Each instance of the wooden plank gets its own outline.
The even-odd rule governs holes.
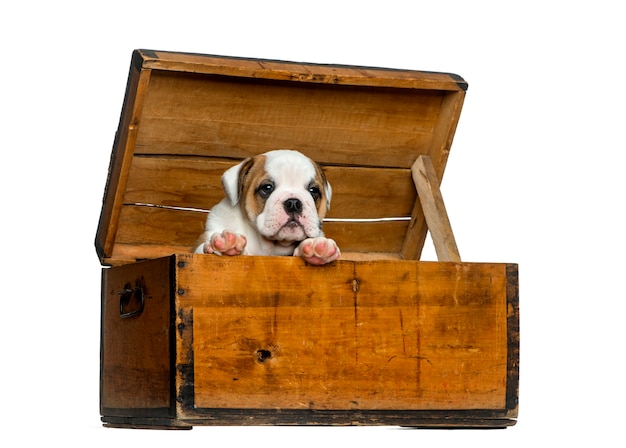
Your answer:
[[[119,127],[115,137],[104,195],[102,209],[95,242],[97,252],[101,258],[112,252],[119,223],[119,216],[123,204],[123,200],[137,136],[138,127],[143,109],[143,103],[148,87],[150,76],[149,71],[139,69],[139,62],[135,56],[131,65]]]
[[[418,155],[428,153],[440,106],[446,92],[426,90],[382,89],[267,82],[260,80],[248,80],[217,78],[194,75],[174,75],[167,73],[155,73],[152,77],[137,142],[136,153],[180,154],[242,158],[272,149],[287,148],[301,151],[323,164],[339,164],[409,168]]]
[[[401,426],[406,428],[455,429],[503,429],[515,425],[516,421],[506,416],[499,418],[502,413],[471,410],[465,411],[383,411],[371,410],[349,411],[299,410],[267,409],[259,410],[220,409],[210,413],[210,417],[181,420],[173,420],[154,418],[131,418],[108,416],[102,417],[106,427],[148,429],[191,429],[191,425],[230,426],[278,425],[291,426],[298,425],[321,426]]]
[[[519,276],[517,264],[508,264],[506,268],[507,270],[507,287],[506,291],[507,299],[507,337],[508,341],[507,354],[507,367],[508,371],[507,382],[507,407],[510,417],[515,418],[518,414],[519,380],[520,346],[520,320],[519,297]]]
[[[460,116],[465,97],[465,91],[461,91],[445,95],[442,99],[442,102],[430,145],[428,153],[437,174],[440,185],[443,176]]]
[[[224,198],[221,180],[222,173],[237,162],[210,158],[144,156],[135,158],[131,168],[124,198],[125,203],[144,203],[170,206],[209,209]],[[333,197],[328,218],[374,218],[409,217],[416,198],[416,193],[409,169],[368,168],[327,166],[324,170],[333,188]]]
[[[173,254],[182,254],[190,252],[190,248],[186,245],[154,245],[123,243],[118,243],[115,247],[112,256],[108,258],[103,258],[101,261],[103,265],[112,266],[119,266],[140,261],[170,256]]]
[[[108,256],[101,259],[107,263],[118,264],[115,260],[144,259],[165,256],[180,252],[190,252],[194,243],[204,228],[206,214],[195,212],[148,207],[125,206],[120,216],[120,226],[114,248]],[[324,226],[327,236],[334,238],[344,252],[373,252],[390,253],[397,252],[401,249],[408,222],[395,222],[345,223],[328,222]]]
[[[184,309],[193,306],[194,405],[196,410],[221,408],[226,409],[356,410],[365,409],[410,410],[505,409],[507,397],[507,326],[506,265],[382,261],[359,263],[341,261],[320,268],[307,266],[299,259],[272,257],[219,258],[189,255],[180,258],[177,288],[179,305]]]
[[[143,65],[148,68],[171,71],[200,73],[253,78],[306,82],[310,83],[397,87],[417,89],[467,90],[467,83],[459,76],[454,74],[369,67],[322,64],[310,64],[262,59],[254,59],[146,50],[136,50],[134,54],[143,58]]]
[[[356,264],[356,274],[359,281],[358,318],[360,324],[359,343],[368,350],[363,350],[358,354],[364,358],[363,375],[378,379],[376,385],[369,388],[384,390],[391,402],[404,396],[409,407],[412,400],[413,409],[505,409],[507,397],[507,327],[503,317],[507,309],[507,266],[502,264],[479,264],[377,261]],[[374,406],[378,403],[373,399],[367,406]]]
[[[112,266],[119,266],[131,263],[135,263],[139,260],[147,260],[169,256],[173,254],[184,254],[189,253],[189,247],[177,245],[146,245],[124,244],[117,244],[113,256],[102,260],[103,265]],[[385,260],[401,260],[399,253],[377,252],[361,252],[342,250],[341,260],[360,261]]]
[[[420,201],[416,199],[415,201],[413,210],[411,214],[411,219],[406,231],[400,254],[403,260],[420,260],[428,229]]]
[[[124,199],[125,204],[142,203],[169,206],[197,208],[207,210],[224,198],[221,177],[224,171],[237,162],[200,158],[146,157],[142,156],[134,159],[131,169]]]
[[[170,320],[170,259],[166,258],[107,269],[103,269],[102,296],[101,403],[102,412],[111,415],[119,415],[170,416]],[[123,319],[120,314],[120,291],[137,287],[142,289],[144,301],[143,311],[138,315]],[[132,300],[139,300],[136,295]]]
[[[439,185],[441,184],[451,147],[465,97],[465,91],[447,95],[443,99],[437,122],[433,132],[433,137],[428,154],[433,162]],[[403,258],[409,260],[420,260],[428,228],[421,202],[415,201],[411,222],[401,252]]]
[[[147,207],[124,206],[120,218],[120,227],[117,238],[117,244],[180,246],[187,246],[191,251],[191,247],[204,228],[206,214],[202,213]]]
[[[324,224],[325,234],[329,237],[335,239],[342,252],[381,253],[397,253],[402,249],[403,237],[407,230],[408,222],[360,222],[356,223],[346,222],[334,223],[336,222],[328,222]]]
[[[425,156],[420,156],[416,161],[412,169],[415,185],[418,192],[418,196],[435,248],[439,261],[451,261],[460,262],[460,256],[448,217],[439,187],[439,182],[435,170],[429,157]]]
[[[307,380],[330,386],[318,392],[334,403],[336,388],[349,388],[349,382],[338,374],[353,362],[354,325],[345,326],[353,315],[352,266],[343,264],[330,265],[319,270],[302,272],[306,267],[301,260],[290,258],[246,257],[247,259],[228,260],[203,257],[196,266],[196,273],[203,272],[204,280],[200,283],[187,276],[188,269],[180,270],[179,285],[185,292],[182,305],[192,304],[194,316],[193,341],[194,351],[194,402],[200,408],[307,408],[313,404],[307,394],[309,388]],[[311,282],[327,285],[322,291],[311,291]],[[324,383],[334,375],[335,385]],[[285,268],[289,273],[290,281],[283,277]],[[244,276],[258,273],[244,282]],[[297,337],[297,332],[302,332],[305,337]],[[241,269],[239,275],[231,271]],[[320,399],[320,408],[326,408]]]

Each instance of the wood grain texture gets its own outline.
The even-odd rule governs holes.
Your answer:
[[[101,258],[106,254],[111,254],[114,247],[127,181],[134,153],[134,147],[138,130],[137,125],[140,119],[143,104],[150,77],[150,72],[141,69],[139,55],[134,54],[130,69],[118,130],[115,137],[103,200],[102,209],[95,241],[96,250]]]
[[[458,91],[467,89],[467,84],[460,76],[453,74],[368,67],[320,64],[312,64],[262,59],[254,59],[150,50],[136,50],[135,54],[142,59],[145,67],[173,72],[190,72],[259,79],[267,79],[306,82],[318,84],[335,84],[377,86],[383,85],[405,88],[432,89]]]
[[[437,255],[438,261],[449,261],[460,262],[461,260],[440,189],[439,188],[439,182],[433,164],[429,157],[425,156],[419,156],[412,168],[413,177],[424,216],[434,244]]]
[[[407,261],[338,262],[321,268],[308,266],[300,259],[288,257],[223,257],[184,254],[103,269],[103,321],[101,395],[101,410],[106,426],[122,427],[188,428],[195,425],[247,425],[272,424],[323,425],[395,425],[433,427],[504,427],[516,424],[519,364],[519,306],[516,264],[442,263]],[[146,294],[145,311],[131,318],[120,319],[118,290],[139,283]]]
[[[119,127],[114,144],[106,191],[96,238],[96,249],[104,264],[120,264],[130,261],[129,255],[142,259],[164,254],[154,246],[183,247],[192,243],[202,230],[198,228],[198,216],[182,213],[177,217],[165,212],[146,212],[128,204],[143,203],[190,208],[209,208],[222,197],[220,175],[223,170],[246,157],[273,149],[288,148],[299,150],[323,165],[336,191],[329,217],[348,218],[413,217],[412,225],[366,226],[359,230],[353,225],[332,225],[349,252],[395,253],[404,258],[418,259],[426,234],[426,226],[416,201],[410,173],[411,166],[419,155],[430,155],[441,180],[465,93],[466,84],[456,75],[412,71],[265,61],[140,50],[134,53]],[[403,233],[392,237],[387,232],[399,231]],[[189,218],[187,230],[180,224]],[[383,237],[372,236],[374,230]]]
[[[300,260],[289,258],[248,257],[230,260],[190,255],[178,275],[179,305],[184,308],[193,306],[194,403],[197,408],[308,409],[397,409],[502,409],[506,407],[507,360],[506,291],[507,285],[506,266],[500,265],[385,261],[367,262],[341,262],[318,269],[307,266]]]
[[[222,173],[238,162],[217,160],[205,158],[147,156],[135,158],[131,168],[124,198],[125,204],[144,203],[180,207],[188,207],[208,210],[224,198],[221,180]],[[406,169],[324,166],[324,171],[333,188],[333,197],[328,218],[362,218],[409,217],[416,194],[410,169]]]
[[[206,213],[139,206],[127,206],[122,209],[119,220],[120,226],[116,236],[117,242],[110,257],[101,259],[106,264],[117,265],[138,260],[156,258],[178,253],[186,253],[191,251],[192,245],[204,228]],[[339,223],[331,222],[324,225],[326,234],[337,241],[344,252],[361,252],[365,258],[370,252],[374,258],[376,253],[397,253],[401,248],[408,222]]]
[[[102,293],[101,378],[101,411],[105,414],[119,414],[151,416],[165,416],[171,414],[170,347],[170,258],[161,258],[150,262],[129,264],[120,269],[103,269]],[[122,319],[120,312],[120,293],[126,288],[141,288],[145,303],[143,310],[139,315]]]
[[[136,145],[136,154],[179,154],[242,158],[274,149],[285,148],[296,149],[308,155],[313,154],[316,161],[325,164],[342,164],[368,166],[410,167],[418,153],[428,153],[444,92],[427,90],[413,90],[361,88],[297,83],[203,77],[191,74],[183,76],[156,73],[151,76],[150,88],[145,100],[141,124]]]

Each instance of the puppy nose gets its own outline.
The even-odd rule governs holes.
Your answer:
[[[295,214],[303,212],[302,211],[302,202],[298,199],[294,198],[290,198],[290,199],[285,200],[283,204],[284,208],[287,213]]]

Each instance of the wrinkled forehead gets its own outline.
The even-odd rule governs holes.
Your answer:
[[[309,159],[301,154],[293,152],[286,152],[276,151],[268,155],[265,166],[266,172],[271,175],[278,184],[283,185],[291,185],[300,187],[305,186],[313,180],[317,174],[315,168]]]

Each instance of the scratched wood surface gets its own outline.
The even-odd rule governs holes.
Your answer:
[[[121,269],[103,269],[102,282],[102,290],[101,411],[105,414],[115,414],[117,409],[147,409],[154,415],[169,413],[171,392],[170,357],[170,261],[167,257],[144,263],[127,264]],[[136,317],[121,318],[121,302],[125,290],[135,288],[142,293],[131,294],[127,304],[130,311],[138,311],[143,297],[144,307]]]
[[[182,309],[193,307],[193,337],[187,341],[193,341],[194,405],[198,408],[291,409],[379,410],[505,409],[507,395],[507,284],[506,265],[495,264],[420,263],[395,261],[341,262],[321,268],[312,268],[296,259],[253,257],[230,259],[200,256],[183,257],[186,266],[178,271],[178,304]],[[190,353],[181,346],[181,354]]]

